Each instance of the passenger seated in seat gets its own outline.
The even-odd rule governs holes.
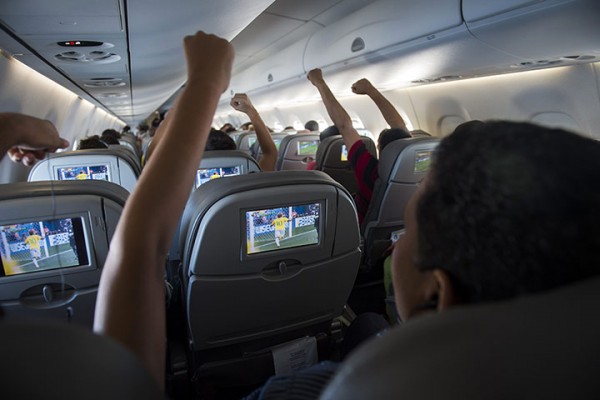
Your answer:
[[[218,100],[229,84],[234,52],[232,46],[225,40],[200,32],[183,40],[187,63],[188,81],[174,108],[167,116],[162,138],[155,148],[152,157],[147,163],[124,209],[112,241],[102,275],[97,298],[95,320],[95,331],[100,334],[107,335],[120,342],[136,354],[160,386],[164,388],[165,354],[165,341],[164,263],[172,238],[194,182],[197,169],[203,153]],[[172,171],[177,171],[177,179],[173,179]]]
[[[233,128],[233,125],[229,123],[225,123],[219,130],[220,130],[226,133],[235,132],[236,130],[234,126]]]
[[[348,158],[352,164],[358,185],[358,192],[355,198],[359,223],[362,223],[369,206],[372,196],[375,182],[378,178],[378,160],[369,153],[352,123],[351,118],[335,97],[324,80],[320,69],[313,69],[308,73],[307,77],[312,84],[318,89],[330,117],[340,132],[348,149]],[[369,93],[381,110],[392,129],[384,130],[378,139],[377,149],[381,152],[385,146],[394,140],[411,137],[407,130],[402,118],[393,107],[365,78],[353,84],[353,92],[358,93]]]
[[[319,130],[319,126],[317,122],[313,120],[310,120],[305,123],[304,127],[307,131],[312,132],[318,132]]]
[[[112,241],[102,275],[97,297],[94,329],[97,333],[111,337],[121,343],[137,356],[160,387],[164,389],[165,345],[164,260],[193,183],[209,133],[212,120],[219,98],[229,84],[234,54],[233,47],[226,40],[200,32],[183,40],[188,67],[188,80],[165,127],[163,138],[155,149],[155,154],[144,170],[124,209]],[[0,154],[8,153],[13,161],[31,165],[46,154],[68,146],[50,122],[18,114],[0,112]],[[178,171],[178,178],[173,180],[172,170]],[[211,58],[210,64],[204,61]],[[91,363],[95,360],[84,360]]]
[[[208,140],[205,147],[205,151],[222,150],[236,150],[236,145],[233,139],[227,134],[220,130],[211,129]]]
[[[547,128],[525,123],[501,122],[470,122],[460,126],[440,143],[428,176],[419,187],[405,210],[406,232],[395,244],[392,260],[396,307],[404,321],[426,314],[439,313],[455,307],[516,298],[546,291],[600,275],[600,192],[590,182],[600,182],[600,143],[563,130]],[[265,398],[275,398],[282,386],[288,389],[286,396],[305,399],[318,397],[320,386],[335,369],[329,364],[319,367],[318,380],[312,378],[315,372],[310,369],[288,378],[288,382],[276,381],[272,389],[267,384],[259,394]],[[329,399],[348,398],[349,393],[337,393],[358,376],[357,362],[353,360],[349,369],[344,369],[344,362],[321,398]],[[359,353],[370,354],[369,348],[377,345],[377,339],[365,344]],[[402,336],[402,325],[385,334]],[[298,397],[292,396],[298,388],[294,381],[304,384]]]
[[[93,135],[95,136],[88,137],[79,141],[77,148],[78,150],[91,149],[106,149],[108,148],[108,144],[101,139],[98,135]]]
[[[247,95],[243,93],[236,93],[229,104],[236,110],[245,113],[250,119],[255,131],[258,144],[262,151],[262,155],[259,161],[259,165],[262,171],[275,171],[278,155],[278,151],[269,130],[255,108]]]

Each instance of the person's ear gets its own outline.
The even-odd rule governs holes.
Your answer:
[[[443,311],[450,307],[459,303],[458,297],[453,286],[449,276],[445,270],[441,269],[434,269],[433,272],[433,276],[436,282],[438,290],[437,296],[438,298],[437,307],[437,311]]]

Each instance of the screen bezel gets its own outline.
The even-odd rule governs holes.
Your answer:
[[[434,152],[434,150],[416,150],[414,156],[413,174],[414,173],[427,173],[431,168],[432,159]],[[419,159],[419,157],[425,154],[426,152],[429,156],[429,164],[425,170],[418,170],[417,167]]]
[[[318,149],[319,141],[319,140],[314,139],[312,140],[298,140],[297,143],[297,147],[296,151],[298,156],[314,156],[316,153],[316,149],[314,153],[305,154],[300,151],[302,142],[303,143],[309,143],[316,144],[316,145]]]
[[[83,214],[70,214],[68,215],[58,215],[46,217],[47,216],[32,218],[21,218],[8,221],[4,220],[0,222],[0,226],[35,223],[68,219],[72,221],[75,238],[75,244],[77,248],[78,265],[41,269],[37,271],[6,275],[4,262],[0,256],[0,283],[4,283],[9,281],[30,280],[34,280],[41,277],[46,277],[50,275],[64,275],[85,270],[93,270],[97,269],[93,261],[92,255],[90,251],[90,228],[88,224],[88,216]]]
[[[111,167],[109,163],[93,163],[95,164],[79,165],[65,165],[55,166],[55,172],[56,180],[62,181],[77,180],[77,178],[73,179],[62,179],[61,174],[62,170],[66,169],[83,168],[106,167],[106,174],[108,179],[102,179],[102,181],[113,182]],[[84,180],[101,180],[99,179],[87,178],[89,179]]]
[[[342,144],[340,156],[340,161],[345,162],[349,161],[348,160],[348,150],[345,144]],[[344,153],[346,157],[344,159]]]
[[[233,165],[231,166],[207,167],[208,168],[198,168],[196,172],[196,178],[194,183],[195,185],[195,189],[197,189],[203,185],[204,184],[209,182],[211,180],[201,183],[199,183],[199,177],[198,175],[200,171],[214,170],[218,169],[233,168],[238,168],[238,173],[236,174],[223,176],[221,174],[220,178],[232,176],[239,176],[244,174],[244,170],[242,165]]]
[[[241,243],[240,252],[242,260],[247,259],[254,259],[262,257],[273,257],[282,258],[279,256],[295,252],[305,252],[324,247],[324,241],[326,213],[326,200],[321,198],[314,200],[286,203],[285,205],[275,204],[253,207],[249,207],[240,209],[240,234],[241,236],[240,245]],[[254,212],[262,210],[268,210],[278,208],[283,208],[299,206],[307,206],[312,204],[319,204],[319,210],[318,242],[309,244],[291,247],[281,248],[260,252],[248,253],[248,239],[246,234],[247,226],[247,221],[246,216],[248,212]]]

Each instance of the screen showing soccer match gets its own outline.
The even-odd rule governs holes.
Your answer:
[[[341,152],[341,161],[348,161],[348,151],[346,145],[342,145]]]
[[[252,254],[310,245],[319,243],[321,203],[316,203],[299,205],[285,206],[260,210],[247,211],[245,215],[246,223],[247,254]]]
[[[198,169],[196,177],[196,188],[205,183],[211,180],[229,176],[240,175],[241,171],[241,166],[234,166],[230,167],[226,167],[203,169]]]
[[[101,180],[110,181],[109,165],[95,165],[93,166],[80,166],[57,168],[58,178],[60,180]]]
[[[311,156],[316,154],[319,143],[319,141],[317,140],[312,140],[310,141],[298,141],[297,144],[298,145],[297,149],[297,153],[298,155],[307,156]]]
[[[415,155],[415,161],[414,172],[417,173],[422,172],[426,172],[429,170],[432,159],[432,151],[417,151]]]
[[[88,265],[88,259],[82,218],[65,218],[61,219],[40,221],[0,226],[0,250],[2,265],[0,276],[7,276],[25,274],[84,265]]]

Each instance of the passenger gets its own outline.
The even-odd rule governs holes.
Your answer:
[[[125,207],[114,235],[103,271],[97,297],[94,329],[97,333],[111,337],[124,345],[138,357],[160,387],[164,388],[165,347],[164,260],[179,219],[189,195],[210,129],[210,125],[220,97],[229,84],[234,54],[233,47],[226,40],[200,32],[183,40],[188,67],[188,81],[178,100],[170,122],[165,129],[164,139],[157,146],[153,160],[148,163]],[[51,122],[20,114],[0,113],[0,150],[2,155],[8,153],[13,161],[31,165],[46,154],[68,146],[69,142],[61,138]],[[178,179],[174,179],[168,170],[178,170]],[[210,57],[210,64],[204,61]]]
[[[470,122],[460,126],[440,143],[428,175],[411,199],[405,211],[406,231],[395,244],[392,259],[396,306],[404,322],[425,314],[440,313],[455,307],[509,299],[543,292],[600,275],[600,193],[590,182],[600,182],[600,142],[558,129],[551,129],[525,123],[499,122]],[[318,398],[321,385],[335,369],[335,364],[327,363],[287,377],[272,378],[272,382],[253,394],[254,398],[277,398],[275,394],[285,387],[289,398]],[[342,391],[366,371],[357,368],[358,363],[355,359],[349,368],[341,367],[330,387],[321,398],[329,399],[353,397],[351,393]],[[367,356],[376,344],[376,339],[359,350],[359,356]],[[386,334],[402,339],[402,326]],[[404,365],[400,358],[397,364],[409,370],[414,366]],[[445,332],[432,332],[430,337],[443,336]],[[401,376],[402,370],[395,369],[391,376]]]
[[[240,126],[240,130],[243,131],[254,131],[254,127],[252,123],[250,122],[246,122]]]
[[[166,330],[164,292],[164,261],[180,217],[189,195],[209,134],[211,123],[220,97],[229,84],[234,53],[233,48],[228,42],[215,36],[200,32],[183,40],[187,62],[188,80],[171,113],[167,116],[162,139],[155,148],[154,153],[147,163],[134,190],[127,201],[112,241],[99,285],[94,322],[95,331],[100,334],[110,336],[123,344],[137,355],[161,388],[164,388]],[[173,179],[172,171],[177,171],[177,179]]]
[[[91,149],[108,149],[108,145],[97,135],[93,135],[95,136],[88,137],[79,141],[77,148],[78,150]]]
[[[375,183],[378,178],[378,160],[368,152],[358,133],[352,124],[351,118],[335,97],[324,80],[320,69],[313,69],[308,73],[307,78],[318,89],[330,117],[341,133],[348,151],[348,158],[352,165],[358,185],[358,191],[355,197],[359,222],[361,225],[370,204]],[[392,127],[381,134],[378,139],[378,148],[380,152],[393,140],[410,137],[403,120],[393,107],[367,80],[363,79],[353,84],[353,90],[358,93],[369,92],[376,103]]]
[[[222,150],[236,150],[236,144],[232,138],[221,130],[216,130],[211,128],[208,140],[206,144],[205,151]]]
[[[257,141],[262,151],[262,155],[259,161],[259,165],[262,171],[275,171],[278,155],[278,151],[269,130],[246,94],[240,93],[236,93],[230,103],[233,108],[248,115],[255,130]]]
[[[234,126],[233,128],[233,125],[229,123],[225,123],[219,130],[220,130],[226,133],[235,132],[236,130]]]
[[[317,122],[313,120],[310,120],[306,122],[304,126],[305,129],[312,133],[315,132],[319,132],[319,126]]]

